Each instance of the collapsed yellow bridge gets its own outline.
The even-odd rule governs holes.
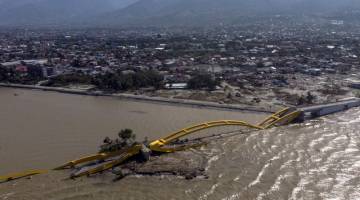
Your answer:
[[[189,127],[173,133],[168,136],[151,142],[149,146],[149,149],[154,152],[165,153],[169,153],[178,151],[193,147],[192,145],[179,147],[172,147],[171,143],[179,139],[203,130],[224,126],[238,126],[250,128],[256,130],[262,130],[277,126],[286,125],[293,122],[304,112],[294,108],[286,108],[275,113],[267,118],[262,122],[256,125],[254,125],[244,121],[228,120],[224,120],[207,122]],[[80,177],[85,175],[89,176],[101,172],[111,169],[123,163],[130,158],[136,155],[140,154],[142,147],[141,143],[119,151],[102,153],[91,155],[72,161],[71,161],[53,169],[52,170],[60,170],[74,167],[78,165],[94,161],[104,161],[94,166],[85,167],[70,176],[73,178]],[[27,171],[0,176],[0,182],[6,182],[17,179],[45,173],[49,172],[50,170],[31,170]]]

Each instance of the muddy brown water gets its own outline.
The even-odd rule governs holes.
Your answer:
[[[54,199],[58,200],[91,199],[219,199],[227,200],[244,199],[360,199],[360,115],[360,108],[300,124],[214,140],[208,145],[198,150],[207,156],[206,172],[210,178],[187,180],[179,177],[167,176],[156,177],[144,176],[130,176],[118,182],[112,182],[109,174],[104,174],[89,178],[82,178],[74,181],[65,179],[69,175],[65,172],[56,172],[0,185],[0,199]],[[31,168],[53,167],[60,163],[95,151],[100,141],[107,135],[115,135],[118,130],[125,127],[134,129],[139,138],[147,136],[151,139],[160,137],[185,126],[208,120],[227,119],[242,119],[250,121],[260,121],[265,115],[250,113],[214,110],[126,101],[111,98],[80,96],[37,91],[0,88],[0,173]],[[225,128],[211,131],[215,133],[229,131]]]

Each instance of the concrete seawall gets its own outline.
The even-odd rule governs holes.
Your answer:
[[[145,101],[155,103],[175,104],[180,105],[207,108],[217,109],[239,111],[255,112],[262,113],[271,113],[275,111],[267,109],[249,106],[240,105],[232,104],[222,104],[211,102],[200,101],[183,99],[174,99],[159,97],[152,97],[141,95],[125,94],[127,93],[115,94],[105,93],[97,91],[93,92],[77,89],[64,88],[54,87],[49,87],[29,85],[16,84],[0,83],[0,87],[6,87],[24,89],[33,89],[47,91],[57,92],[71,94],[81,95],[96,96],[100,96],[113,97],[123,99],[130,99],[140,101]]]

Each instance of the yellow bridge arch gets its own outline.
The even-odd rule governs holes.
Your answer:
[[[249,128],[253,129],[262,130],[270,128],[274,126],[283,125],[289,124],[295,120],[302,112],[295,109],[290,108],[286,108],[279,111],[267,118],[262,122],[256,125],[254,125],[244,121],[230,120],[224,120],[207,122],[189,127],[173,133],[168,136],[155,141],[151,142],[149,146],[152,151],[169,153],[179,150],[176,148],[168,148],[165,146],[178,139],[203,130],[217,127],[226,126],[240,126]]]
[[[155,152],[169,153],[185,149],[183,148],[172,148],[167,146],[178,139],[207,129],[224,126],[240,126],[258,130],[262,130],[277,126],[285,125],[292,122],[302,114],[302,112],[293,108],[286,108],[275,113],[267,118],[262,122],[256,125],[254,125],[244,121],[230,120],[223,120],[207,122],[196,125],[186,128],[180,130],[160,139],[152,141],[149,146],[150,149]],[[86,168],[75,174],[71,177],[78,177],[86,175],[90,175],[110,169],[122,163],[131,157],[140,153],[141,149],[141,145],[136,145],[119,151],[95,154],[71,161],[53,169],[54,170],[59,170],[74,167],[77,165],[98,160],[104,160],[112,158],[117,158],[91,168]],[[31,170],[23,172],[10,174],[4,176],[0,176],[0,183],[33,175],[46,173],[50,170]]]

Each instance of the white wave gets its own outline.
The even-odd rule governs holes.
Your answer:
[[[209,191],[205,192],[205,194],[204,194],[197,199],[200,200],[204,200],[208,199],[209,196],[214,193],[216,189],[219,185],[220,184],[214,184]]]
[[[275,156],[266,163],[261,170],[258,175],[256,179],[249,184],[248,183],[248,187],[251,187],[261,182],[260,181],[261,178],[264,174],[267,169],[271,164],[274,160],[280,159],[280,156],[276,155],[278,156]]]

